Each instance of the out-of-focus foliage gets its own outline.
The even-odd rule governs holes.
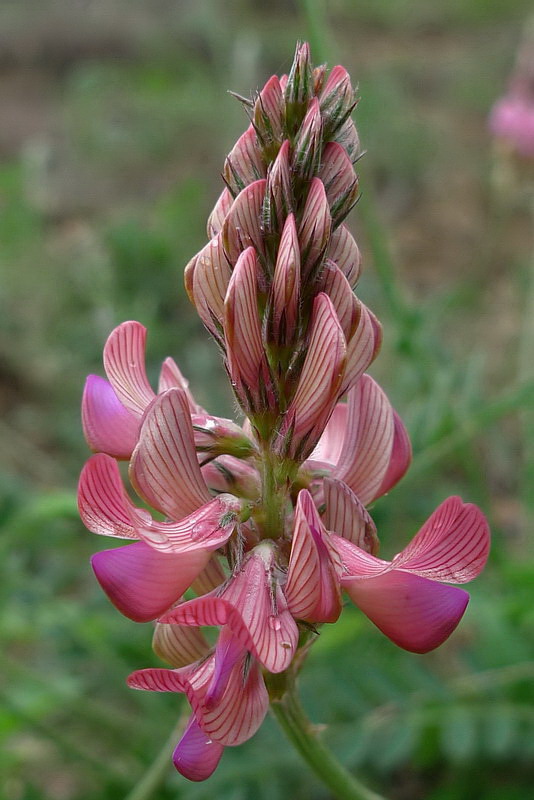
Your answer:
[[[201,402],[220,415],[233,413],[217,351],[191,309],[182,285],[182,268],[205,241],[205,220],[223,185],[219,177],[225,153],[248,122],[239,104],[226,94],[227,87],[244,94],[290,64],[295,40],[309,36],[299,5],[238,0],[31,1],[0,6],[0,272],[0,548],[2,612],[0,624],[0,766],[3,800],[123,800],[152,763],[184,708],[179,697],[128,691],[123,680],[132,669],[158,664],[150,649],[151,628],[124,620],[101,594],[87,566],[90,554],[103,545],[78,522],[73,491],[86,450],[79,427],[79,398],[86,373],[101,372],[101,346],[112,327],[126,318],[140,319],[149,329],[149,369],[154,378],[164,356],[175,356]],[[414,442],[415,462],[405,481],[373,509],[386,557],[399,550],[443,497],[454,492],[481,505],[490,517],[495,539],[490,566],[476,583],[466,619],[446,646],[424,658],[400,652],[350,607],[335,626],[325,626],[302,674],[302,693],[311,717],[327,726],[324,735],[338,755],[389,797],[404,800],[524,800],[532,792],[534,746],[534,565],[527,497],[532,427],[525,418],[533,397],[516,346],[532,282],[528,272],[530,224],[525,187],[494,156],[486,128],[487,110],[504,87],[528,3],[521,0],[460,0],[456,2],[317,0],[316,9],[327,8],[323,42],[359,83],[362,98],[355,115],[367,155],[360,163],[362,200],[349,221],[359,238],[367,268],[359,292],[384,323],[385,342],[374,371],[406,421]],[[217,774],[204,785],[190,785],[169,770],[156,798],[294,800],[326,797],[270,721],[243,747],[227,750]]]

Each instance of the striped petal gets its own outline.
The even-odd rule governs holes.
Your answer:
[[[85,384],[82,401],[82,422],[84,434],[90,448],[96,452],[103,452],[120,459],[125,459],[129,458],[137,442],[140,425],[140,418],[122,404],[108,381],[96,375],[89,375]]]
[[[221,234],[225,250],[231,263],[235,264],[242,251],[252,245],[260,257],[264,251],[264,245],[261,221],[263,205],[266,187],[266,179],[261,179],[254,182],[245,187],[235,200],[225,220]]]
[[[484,567],[489,553],[490,543],[490,534],[487,522],[481,511],[472,504],[464,504],[460,497],[450,497],[438,507],[405,549],[392,560],[392,568],[401,568],[427,578],[454,583],[465,583],[476,577]]]
[[[212,239],[214,237],[220,232],[226,216],[233,202],[233,198],[231,193],[228,188],[225,188],[219,197],[213,209],[208,218],[207,225],[207,232],[208,238]]]
[[[156,398],[143,423],[138,442],[130,464],[130,478],[138,493],[152,506],[172,519],[180,519],[210,500],[210,495],[201,473],[196,453],[189,403],[186,394],[180,389],[172,389]]]
[[[113,604],[126,616],[135,621],[144,622],[155,619],[174,604],[187,589],[208,561],[210,554],[202,550],[178,555],[158,552],[143,542],[136,543],[97,553],[91,559],[92,566],[98,581]]]
[[[251,124],[238,140],[225,160],[223,172],[223,177],[232,194],[236,196],[247,186],[256,181],[265,177],[266,173],[266,165],[263,161],[254,126]]]
[[[412,451],[411,444],[408,433],[400,417],[397,412],[393,409],[394,429],[392,448],[389,464],[381,484],[378,490],[375,498],[380,497],[390,491],[402,478],[408,469],[412,459]]]
[[[293,214],[289,214],[284,225],[277,256],[271,293],[272,305],[272,324],[271,333],[275,342],[283,345],[292,342],[298,320],[300,297],[300,255],[296,227]]]
[[[375,524],[363,505],[349,487],[343,482],[328,477],[323,479],[324,498],[326,507],[323,517],[323,521],[326,528],[368,552],[374,554],[378,551],[379,544]]]
[[[135,524],[135,515],[136,509],[125,491],[117,463],[113,458],[104,454],[99,454],[90,458],[85,464],[81,474],[78,486],[78,508],[83,524],[92,532],[100,535],[113,536],[120,538],[135,539],[139,538]]]
[[[314,301],[310,337],[306,356],[295,395],[289,407],[281,427],[276,447],[282,454],[303,460],[313,450],[331,415],[338,398],[345,363],[346,347],[344,336],[331,301],[325,293],[319,293]]]
[[[375,381],[369,375],[363,375],[356,385],[348,394],[348,402],[349,414],[344,443],[338,464],[333,475],[348,485],[354,492],[362,503],[366,505],[375,498],[385,476],[391,457],[394,433],[393,410],[385,394]]]
[[[155,395],[148,381],[145,366],[146,328],[137,321],[126,321],[113,330],[106,342],[103,355],[104,365],[107,376],[116,394],[123,405],[140,418]]]
[[[464,613],[469,600],[469,594],[458,587],[449,586],[400,570],[393,570],[368,579],[348,577],[342,579],[342,585],[352,600],[385,635],[399,646],[412,652],[425,653],[441,645],[455,629]]]
[[[332,220],[323,182],[315,176],[311,181],[299,228],[299,236],[303,281],[311,280],[318,272],[329,242],[332,226]]]
[[[224,300],[232,272],[222,244],[221,235],[217,235],[205,246],[195,258],[194,263],[194,269],[190,268],[191,273],[190,282],[190,291],[198,313],[209,332],[214,336],[217,341],[222,341],[221,337],[224,312]]]
[[[153,649],[157,656],[176,668],[184,667],[206,656],[209,652],[210,648],[209,644],[199,628],[188,626],[168,625],[157,622],[155,628],[152,643]]]
[[[354,289],[358,282],[361,271],[361,254],[354,238],[345,225],[341,225],[332,233],[326,255],[328,260],[334,262],[346,277],[352,289]]]
[[[189,382],[182,373],[174,359],[167,357],[163,363],[160,372],[158,387],[158,395],[170,389],[175,388],[180,388],[186,395],[191,413],[203,413],[204,410],[197,404],[189,388]]]
[[[341,612],[341,604],[339,581],[342,571],[341,559],[330,536],[322,523],[311,496],[307,490],[302,490],[298,496],[295,512],[292,545],[286,584],[284,590],[289,609],[294,617],[311,623],[328,622],[336,622]]]
[[[162,622],[190,625],[227,625],[244,647],[251,651],[264,667],[271,672],[280,672],[287,668],[292,658],[298,639],[298,631],[281,590],[277,584],[273,594],[272,583],[273,555],[267,543],[256,547],[250,554],[240,571],[234,576],[220,595],[211,594],[191,600],[178,606],[162,618]]]
[[[211,739],[199,726],[194,715],[190,719],[188,725],[173,754],[173,763],[178,772],[186,778],[196,782],[205,780],[211,776],[217,767],[224,751],[224,747]]]
[[[333,466],[338,462],[341,452],[346,429],[348,413],[348,406],[344,403],[339,403],[335,407],[333,412],[320,438],[318,443],[310,457],[311,460],[319,462],[327,463]]]

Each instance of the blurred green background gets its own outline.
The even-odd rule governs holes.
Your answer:
[[[385,347],[372,369],[407,422],[414,444],[414,466],[404,481],[373,509],[386,558],[401,549],[437,504],[452,492],[481,505],[491,521],[494,541],[490,565],[474,586],[467,616],[451,640],[433,655],[415,656],[398,650],[349,606],[338,624],[324,628],[302,675],[302,693],[311,718],[327,726],[324,737],[344,762],[391,800],[528,800],[534,780],[534,606],[532,357],[532,187],[525,168],[502,159],[487,134],[486,119],[493,101],[504,91],[530,3],[520,0],[339,0],[298,2],[253,0],[4,0],[0,5],[0,551],[2,614],[0,626],[0,799],[13,800],[203,799],[327,800],[328,794],[298,761],[271,720],[243,747],[227,750],[218,772],[205,784],[189,784],[168,767],[153,794],[134,792],[168,737],[183,707],[179,696],[132,692],[124,684],[130,670],[158,663],[150,651],[151,625],[135,625],[112,608],[91,577],[88,556],[105,544],[86,532],[77,518],[73,491],[87,451],[79,425],[79,403],[85,374],[101,371],[101,348],[113,325],[136,318],[149,328],[149,371],[154,377],[164,356],[175,356],[199,400],[215,414],[233,413],[216,350],[190,307],[181,282],[184,265],[205,242],[205,220],[222,187],[220,175],[225,155],[248,122],[227,88],[248,96],[271,75],[288,70],[297,38],[311,39],[316,59],[347,66],[362,95],[355,117],[367,153],[360,163],[362,198],[350,221],[364,254],[365,273],[358,292],[384,323]]]

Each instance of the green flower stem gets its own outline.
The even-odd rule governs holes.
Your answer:
[[[338,800],[385,800],[382,796],[377,794],[365,786],[352,775],[345,768],[322,742],[319,737],[317,729],[308,719],[297,695],[294,682],[280,699],[272,700],[271,705],[271,710],[287,737],[295,747],[310,767]]]

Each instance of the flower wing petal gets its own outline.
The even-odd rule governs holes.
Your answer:
[[[137,442],[140,425],[139,417],[124,406],[119,399],[109,382],[97,375],[89,375],[85,384],[82,401],[82,423],[85,437],[91,449],[95,452],[104,452],[117,458],[124,459],[129,458]]]

